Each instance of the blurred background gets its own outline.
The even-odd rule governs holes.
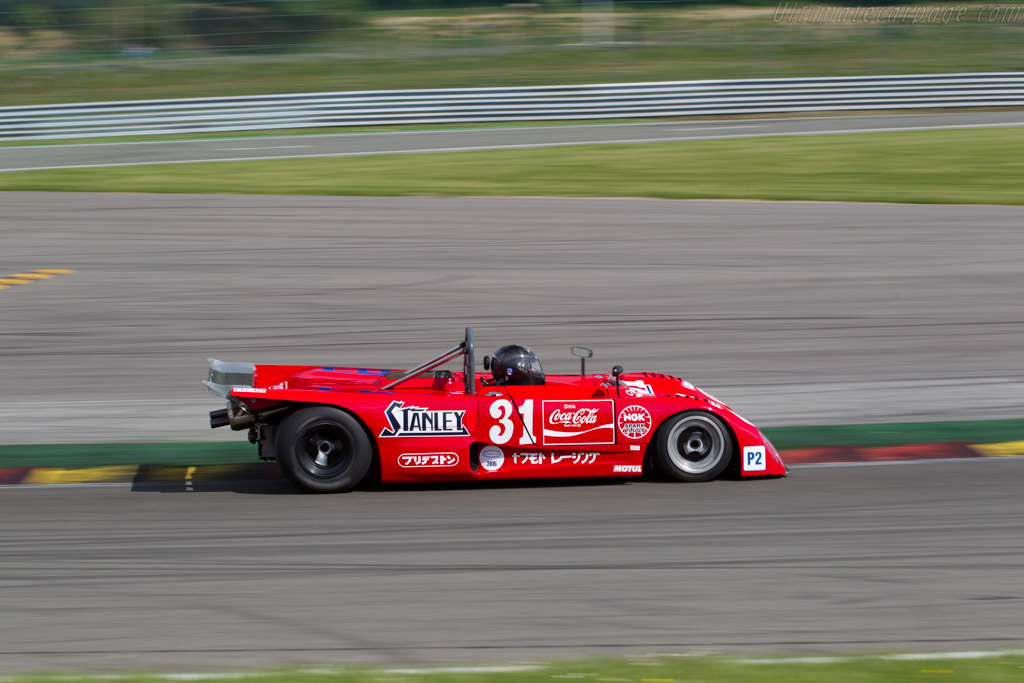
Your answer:
[[[471,0],[228,0],[207,3],[170,0],[5,0],[0,3],[0,104],[260,94],[367,89],[493,86],[760,77],[1012,71],[1024,67],[1020,48],[1024,27],[1020,6],[975,2],[943,5],[890,2],[816,4],[749,1],[687,2],[663,1],[629,2],[552,0],[508,3]]]

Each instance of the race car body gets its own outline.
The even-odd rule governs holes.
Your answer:
[[[461,344],[411,370],[325,366],[258,365],[211,360],[207,385],[211,392],[228,400],[228,408],[210,413],[211,426],[246,430],[263,460],[277,460],[285,476],[301,489],[318,492],[348,491],[374,470],[384,482],[462,481],[536,478],[635,477],[655,468],[673,478],[685,481],[708,481],[731,469],[744,477],[782,475],[786,471],[777,451],[758,429],[711,396],[678,377],[652,372],[624,373],[617,365],[611,374],[543,375],[538,364],[519,357],[527,347],[502,347],[519,355],[499,373],[500,357],[484,358],[484,367],[494,371],[494,378],[479,375],[475,370],[472,329]],[[462,372],[435,369],[461,357]],[[514,382],[514,375],[533,373],[524,383]],[[574,347],[575,354],[585,358],[590,350]]]

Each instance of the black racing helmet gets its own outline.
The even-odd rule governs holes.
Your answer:
[[[543,385],[545,381],[545,375],[537,356],[530,348],[522,345],[515,344],[501,347],[495,352],[491,361],[491,367],[493,378],[497,384],[514,385]]]

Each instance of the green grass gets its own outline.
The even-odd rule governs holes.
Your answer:
[[[14,445],[0,446],[0,468],[33,467],[85,468],[121,465],[154,465],[177,466],[257,463],[256,447],[245,441],[243,433],[237,442],[213,443]],[[985,420],[959,422],[816,426],[764,428],[764,432],[779,450],[835,446],[879,447],[929,443],[962,442],[974,444],[1024,440],[1024,420]]]
[[[0,190],[277,194],[303,195],[574,196],[856,201],[877,202],[1024,204],[1024,128],[985,129],[761,138],[657,143],[348,158],[328,158],[31,171],[0,174]]]
[[[184,466],[201,465],[248,464],[257,463],[257,448],[246,441],[244,434],[239,434],[239,441],[223,443],[103,444],[9,445],[0,446],[0,469],[24,467],[83,468],[128,465]]]
[[[932,423],[895,423],[889,424],[810,426],[764,428],[764,432],[776,447],[781,450],[835,446],[860,447],[880,447],[953,442],[974,444],[993,443],[1024,440],[1024,420],[981,420],[975,421]]]
[[[939,656],[908,661],[879,657],[845,657],[832,662],[789,662],[767,663],[762,660],[744,660],[702,656],[655,657],[651,656],[615,659],[603,659],[510,667],[505,671],[464,671],[439,669],[436,673],[415,667],[388,669],[319,667],[317,672],[289,671],[258,671],[249,676],[231,677],[232,681],[272,683],[535,683],[568,680],[632,683],[816,683],[823,681],[836,681],[852,683],[888,683],[922,681],[989,683],[1016,682],[1020,680],[1024,657],[1019,654],[978,658],[946,658]],[[55,683],[68,678],[56,676],[19,676],[5,679],[11,683]],[[125,678],[140,683],[153,683],[169,680],[153,675],[137,674]],[[85,674],[75,680],[106,680],[99,676]]]

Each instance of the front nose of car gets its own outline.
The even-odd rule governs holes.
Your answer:
[[[788,473],[788,469],[785,465],[778,451],[774,445],[762,432],[761,437],[765,445],[768,456],[768,461],[767,474],[784,475]]]

